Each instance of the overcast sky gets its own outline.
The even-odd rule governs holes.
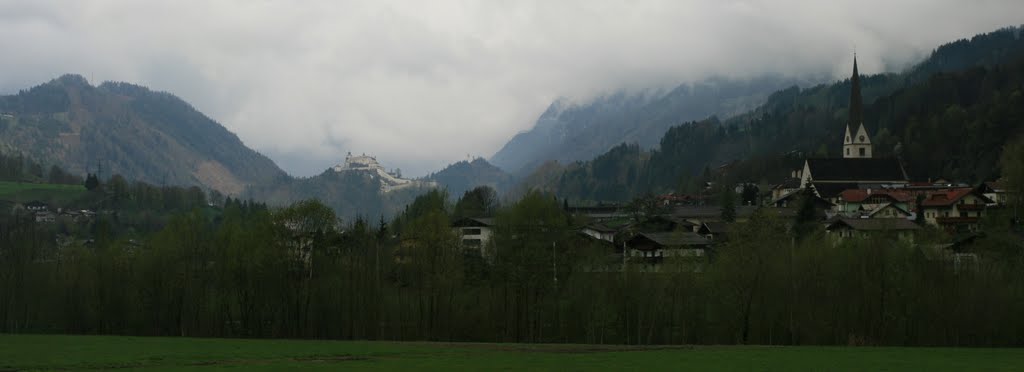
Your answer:
[[[849,74],[851,52],[856,47],[862,73],[896,68],[921,58],[941,43],[1024,22],[1024,1],[942,0],[896,1],[682,1],[557,1],[419,1],[284,1],[0,0],[0,92],[11,93],[68,73],[79,73],[95,84],[108,80],[131,82],[176,94],[239,135],[247,145],[269,156],[289,173],[307,177],[341,161],[346,152],[374,154],[388,167],[401,167],[406,174],[422,175],[470,155],[489,157],[517,132],[528,129],[553,99],[563,96],[580,100],[614,90],[668,87],[714,75],[746,77],[769,73],[840,78]]]

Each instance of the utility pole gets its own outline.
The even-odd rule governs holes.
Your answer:
[[[552,242],[552,256],[553,278],[553,282],[555,287],[556,293],[557,291],[557,274],[556,255],[555,250],[556,246],[556,242]]]

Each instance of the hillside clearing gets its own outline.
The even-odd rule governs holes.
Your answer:
[[[70,185],[58,184],[36,183],[9,182],[4,181],[0,183],[0,200],[5,200],[24,203],[34,200],[63,202],[75,200],[87,191],[82,185]]]

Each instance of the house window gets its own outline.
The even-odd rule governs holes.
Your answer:
[[[463,236],[464,235],[480,235],[481,233],[481,229],[479,228],[464,228],[466,229],[462,229]]]
[[[861,142],[865,142],[865,136],[861,135],[860,137],[859,135],[859,141]]]
[[[463,239],[462,242],[464,246],[473,247],[478,247],[482,245],[482,240],[480,239]]]
[[[966,212],[959,212],[960,217],[969,217],[969,214]]]
[[[846,142],[850,142],[850,136],[846,136]]]
[[[866,149],[862,147],[863,148],[859,148],[859,155],[861,156],[865,156],[866,154]]]

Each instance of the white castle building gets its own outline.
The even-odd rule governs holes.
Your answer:
[[[378,176],[381,183],[381,192],[385,193],[410,187],[437,187],[436,182],[432,181],[415,180],[402,178],[399,171],[390,172],[380,165],[376,158],[365,154],[354,156],[349,152],[346,156],[343,164],[334,165],[333,169],[335,172],[358,171],[364,171]]]

